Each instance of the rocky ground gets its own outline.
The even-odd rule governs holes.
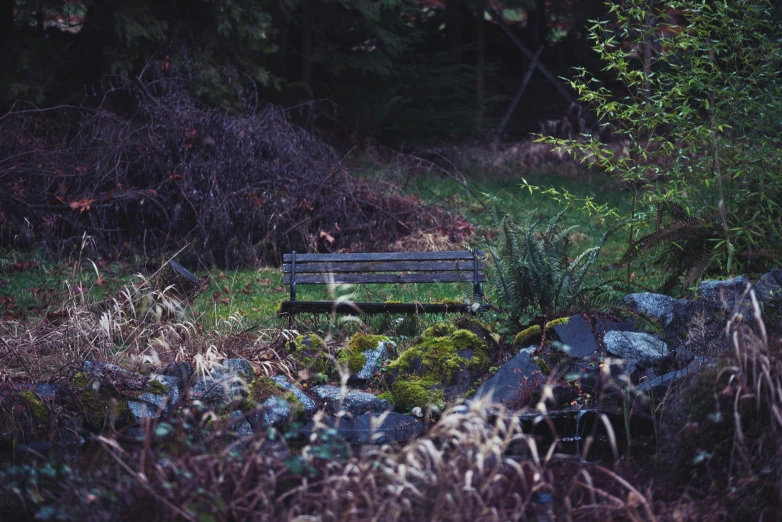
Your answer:
[[[302,335],[288,342],[285,348],[299,372],[267,376],[257,372],[247,359],[227,359],[195,368],[189,362],[135,373],[110,364],[86,361],[68,384],[6,384],[0,392],[0,444],[39,448],[55,445],[78,445],[96,434],[111,433],[128,442],[144,440],[150,424],[182,415],[183,411],[214,412],[204,424],[203,429],[224,428],[241,438],[267,428],[293,426],[305,437],[315,429],[332,428],[349,442],[403,442],[424,432],[446,407],[465,401],[487,400],[534,418],[543,414],[570,421],[554,423],[565,431],[548,435],[580,441],[590,435],[578,420],[585,415],[605,414],[620,432],[636,429],[638,433],[620,433],[618,439],[649,439],[664,401],[674,402],[672,398],[688,379],[716,365],[721,354],[732,347],[731,334],[754,316],[754,299],[771,329],[778,323],[779,296],[782,292],[782,270],[767,273],[751,285],[746,277],[700,283],[697,300],[676,299],[653,293],[628,294],[623,300],[631,314],[621,320],[578,315],[549,323],[545,343],[539,329],[520,334],[510,350],[501,348],[497,337],[476,317],[462,317],[430,327],[406,350],[399,354],[394,343],[384,336],[357,334],[335,353],[315,334]]]

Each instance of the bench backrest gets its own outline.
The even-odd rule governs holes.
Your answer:
[[[293,280],[296,284],[342,284],[426,283],[469,282],[476,284],[486,281],[485,269],[482,260],[483,252],[476,251],[444,252],[363,253],[347,254],[285,254],[283,258],[283,282],[289,286]]]

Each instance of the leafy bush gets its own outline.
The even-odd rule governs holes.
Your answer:
[[[609,5],[611,19],[594,23],[590,30],[595,50],[605,65],[604,73],[615,78],[619,85],[612,89],[584,68],[571,83],[582,101],[594,107],[601,121],[609,121],[628,146],[626,155],[620,155],[591,137],[546,140],[600,166],[631,186],[633,197],[626,262],[641,258],[666,259],[675,249],[681,252],[668,266],[667,288],[678,282],[688,285],[705,274],[733,273],[738,270],[762,270],[781,255],[782,224],[779,219],[782,196],[779,123],[782,119],[782,77],[782,26],[767,0],[715,3],[703,0],[689,2],[632,0]]]
[[[496,246],[489,244],[487,248],[493,262],[491,278],[503,307],[507,312],[515,326],[521,327],[538,317],[548,319],[561,316],[585,304],[584,299],[591,290],[581,285],[611,231],[606,232],[595,246],[586,250],[572,260],[568,256],[568,250],[571,245],[570,236],[576,227],[561,227],[559,222],[566,209],[550,219],[545,229],[539,232],[537,228],[541,221],[533,210],[525,225],[519,226],[508,216],[502,214],[498,207],[498,202],[495,198],[490,207],[491,217],[498,234]]]

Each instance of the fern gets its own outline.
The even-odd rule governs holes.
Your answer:
[[[597,296],[600,292],[600,287],[582,287],[585,279],[606,240],[614,229],[608,230],[594,247],[587,250],[572,260],[568,257],[568,250],[571,245],[570,236],[576,227],[563,227],[559,223],[567,208],[550,219],[545,229],[538,231],[541,220],[534,217],[534,211],[521,227],[499,210],[499,200],[488,194],[490,215],[497,232],[496,243],[486,245],[493,264],[490,274],[501,305],[518,328],[540,318],[545,319],[565,315],[583,306],[587,296]]]
[[[723,240],[725,236],[723,227],[717,212],[704,212],[699,215],[688,215],[683,207],[673,203],[667,202],[659,206],[654,230],[635,241],[622,258],[622,263],[631,263],[645,256],[650,256],[654,264],[661,267],[666,276],[658,291],[668,293],[678,288],[685,289],[709,273],[716,269],[726,246]]]

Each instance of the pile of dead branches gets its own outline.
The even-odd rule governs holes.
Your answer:
[[[449,228],[452,218],[441,211],[424,208],[417,200],[405,196],[387,184],[354,178],[342,167],[331,148],[290,122],[285,111],[271,106],[235,115],[197,103],[173,78],[159,78],[146,84],[122,88],[134,95],[130,118],[106,110],[67,106],[46,110],[20,104],[0,119],[0,245],[60,248],[79,245],[83,234],[91,235],[104,255],[117,256],[142,251],[148,255],[161,254],[188,244],[202,262],[228,268],[262,261],[276,263],[285,251],[329,251],[350,248],[380,249],[414,232]]]

